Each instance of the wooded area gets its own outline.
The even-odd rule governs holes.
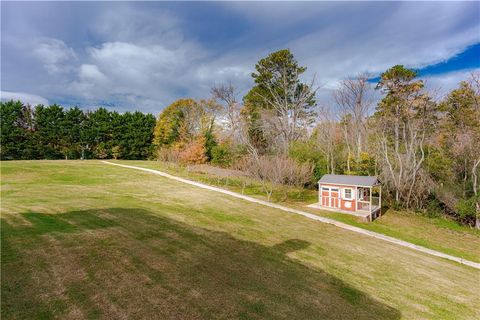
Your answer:
[[[239,93],[234,84],[218,84],[211,89],[211,99],[197,100],[188,98],[177,100],[162,111],[156,121],[153,115],[138,112],[121,114],[101,108],[95,111],[83,111],[78,108],[64,109],[58,105],[33,107],[17,102],[1,102],[1,159],[115,158],[124,159],[142,159],[153,158],[185,164],[210,163],[214,165],[239,169],[261,182],[268,197],[274,185],[285,184],[301,187],[314,187],[319,178],[325,173],[368,175],[377,175],[382,182],[388,205],[431,214],[447,214],[464,223],[480,227],[480,198],[478,177],[480,173],[480,76],[474,73],[443,98],[438,99],[432,91],[427,90],[415,71],[398,65],[386,70],[375,84],[369,75],[363,74],[343,80],[332,94],[332,105],[318,105],[316,101],[317,86],[314,79],[307,82],[301,80],[306,68],[299,65],[289,50],[279,50],[258,61],[252,76],[256,85],[239,101]]]
[[[89,159],[93,158],[102,159],[106,158],[139,159],[151,158],[153,130],[155,123],[155,117],[150,114],[144,114],[140,112],[128,112],[121,114],[117,112],[111,112],[104,108],[100,108],[94,111],[83,111],[77,107],[65,109],[57,105],[46,106],[40,105],[33,107],[18,101],[1,102],[1,160],[41,159]]]

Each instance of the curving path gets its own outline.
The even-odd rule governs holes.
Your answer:
[[[375,232],[346,224],[335,220],[319,216],[303,211],[287,207],[251,197],[227,190],[182,178],[165,173],[161,171],[134,166],[119,164],[106,161],[100,161],[103,163],[111,165],[143,171],[155,174],[170,179],[205,189],[229,195],[240,199],[274,208],[291,213],[301,215],[307,218],[336,226],[340,228],[358,233],[378,239],[415,250],[421,252],[460,263],[480,270],[480,263],[478,263],[455,256],[450,255],[434,250],[430,249]]]

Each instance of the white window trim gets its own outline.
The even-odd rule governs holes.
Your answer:
[[[352,188],[343,188],[342,191],[342,198],[345,200],[353,200],[354,198],[354,193]],[[350,190],[350,195],[351,195],[350,197],[346,197],[346,192],[344,191],[349,190]]]

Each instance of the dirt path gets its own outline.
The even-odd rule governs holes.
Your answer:
[[[247,196],[231,191],[182,178],[165,173],[161,171],[134,166],[118,164],[107,161],[100,161],[103,163],[116,166],[144,171],[158,175],[170,179],[205,189],[229,195],[240,199],[274,208],[291,213],[298,214],[310,219],[333,225],[340,228],[358,233],[378,239],[415,250],[421,252],[460,263],[480,270],[480,263],[478,263],[443,253],[388,236],[353,226],[331,219],[319,216],[309,213],[262,200]]]

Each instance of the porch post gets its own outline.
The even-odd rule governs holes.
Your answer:
[[[372,216],[372,187],[370,187],[369,190],[369,207],[370,217],[370,221],[373,221]]]
[[[379,212],[381,216],[381,208],[382,192],[382,188],[380,184],[379,187],[379,205],[378,203],[379,207]]]
[[[322,196],[321,185],[319,182],[319,188],[318,186],[319,190],[318,188],[319,196],[319,204],[322,205]]]
[[[355,212],[359,211],[358,210],[358,188],[359,187],[355,186],[355,198],[354,196],[355,202],[354,200],[355,208]]]

